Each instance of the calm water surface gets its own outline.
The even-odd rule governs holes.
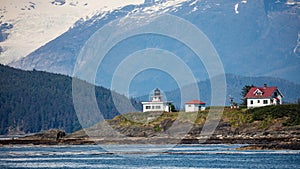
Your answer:
[[[146,169],[167,168],[171,169],[184,168],[267,168],[285,168],[292,169],[300,168],[300,151],[296,150],[236,150],[234,149],[242,145],[178,145],[174,147],[171,145],[112,145],[108,146],[90,145],[83,145],[81,146],[75,145],[73,146],[8,146],[0,147],[0,168],[113,168],[122,169],[141,168]]]

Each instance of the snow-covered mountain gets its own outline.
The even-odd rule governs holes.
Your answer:
[[[20,59],[24,57],[62,34],[72,27],[77,20],[87,20],[96,14],[108,12],[130,4],[140,4],[145,2],[142,0],[66,0],[0,0],[0,48],[1,46],[0,55],[0,63],[7,64]]]
[[[31,53],[27,56],[10,64],[10,65],[24,69],[34,69],[67,74],[71,75],[79,53],[86,41],[98,30],[107,24],[117,19],[134,15],[139,17],[141,23],[146,23],[153,17],[158,15],[167,13],[184,19],[191,23],[205,33],[216,49],[224,66],[225,72],[239,75],[254,76],[268,76],[277,77],[300,83],[300,59],[299,55],[300,11],[300,5],[299,1],[291,0],[259,0],[255,1],[237,0],[228,1],[220,0],[146,0],[144,4],[130,5],[107,12],[100,12],[90,18],[77,21],[75,25],[64,33],[40,48]],[[208,78],[205,68],[201,62],[195,60],[195,53],[181,43],[171,38],[163,36],[149,34],[147,35],[131,37],[119,43],[108,53],[103,61],[102,66],[98,71],[97,83],[106,87],[110,87],[111,78],[118,65],[121,63],[124,58],[137,51],[149,48],[156,48],[169,51],[181,57],[192,70],[198,81]],[[135,77],[132,89],[137,89],[136,93],[143,94],[141,90],[148,91],[158,86],[164,90],[170,89],[178,87],[175,81],[170,76],[160,72],[154,71],[145,71]],[[121,32],[124,30],[115,30]]]

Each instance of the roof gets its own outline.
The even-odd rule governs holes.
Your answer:
[[[252,87],[249,91],[245,97],[246,98],[268,98],[272,97],[273,93],[277,90],[278,90],[278,95],[279,93],[282,97],[282,94],[281,94],[276,86],[271,86],[273,87]],[[261,91],[261,94],[257,94],[255,93],[260,93]]]
[[[206,104],[206,103],[199,100],[192,100],[185,103],[186,104],[198,104],[202,105]]]

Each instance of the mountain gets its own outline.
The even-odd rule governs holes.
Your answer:
[[[16,69],[6,66],[0,65],[0,134],[32,133],[53,128],[57,128],[65,130],[67,132],[72,132],[79,129],[86,124],[78,120],[79,115],[83,117],[90,115],[91,112],[86,112],[86,114],[78,114],[78,110],[75,111],[73,99],[74,93],[72,95],[72,79],[74,84],[74,79],[68,76],[38,71],[25,71]],[[75,82],[80,83],[85,87],[95,88],[95,95],[99,109],[105,119],[110,119],[120,114],[115,104],[123,105],[129,101],[127,97],[114,93],[107,89],[102,87],[94,86],[83,81],[75,79]],[[88,117],[90,122],[99,122],[98,116]],[[77,97],[86,98],[84,93],[77,93]],[[135,102],[134,100],[130,100],[134,106],[139,107],[139,103]],[[90,110],[87,107],[86,110]]]
[[[300,85],[283,79],[271,77],[249,77],[230,74],[226,74],[226,105],[230,105],[229,101],[231,96],[234,102],[241,103],[242,95],[241,97],[242,88],[246,85],[263,86],[265,83],[269,86],[277,86],[282,93],[284,97],[283,99],[284,103],[296,103],[300,96]],[[201,81],[197,84],[199,88],[200,98],[203,101],[209,106],[211,102],[211,83],[210,79],[206,79],[208,80]],[[172,101],[177,108],[178,109],[183,108],[181,104],[180,96],[180,91],[189,91],[186,89],[190,88],[190,84],[179,89],[177,89],[170,91],[165,92],[166,99]],[[149,96],[145,95],[136,99],[143,101],[148,100]],[[198,98],[186,97],[190,100],[183,100],[182,103],[193,100]],[[221,90],[224,88],[221,86],[214,90]]]
[[[72,27],[77,20],[86,20],[90,18],[95,14],[108,12],[130,4],[139,4],[143,3],[143,0],[122,0],[124,1],[114,0],[107,1],[99,0],[48,0],[44,1],[38,0],[12,0],[8,1],[4,0],[0,0],[0,48],[1,46],[0,55],[0,63],[5,64],[21,59],[39,48],[62,34]]]
[[[79,20],[73,27],[63,34],[30,54],[26,57],[10,64],[15,67],[30,70],[34,69],[71,75],[76,65],[80,65],[77,60],[81,51],[88,40],[97,31],[113,23],[117,25],[104,35],[118,35],[130,28],[134,28],[148,24],[149,30],[159,28],[168,30],[168,24],[172,21],[151,25],[151,21],[164,14],[170,14],[186,21],[202,31],[215,48],[224,69],[225,73],[254,77],[265,76],[284,79],[300,84],[300,69],[298,47],[299,49],[299,1],[281,0],[276,1],[262,0],[254,1],[238,0],[230,1],[212,0],[208,1],[202,0],[164,0],[162,1],[147,1],[143,4],[137,5],[131,5],[105,13],[100,13],[87,20]],[[210,77],[204,61],[199,59],[198,55],[185,43],[170,37],[157,34],[149,34],[146,33],[124,39],[111,48],[105,56],[98,68],[95,81],[81,77],[85,80],[110,88],[115,71],[129,56],[148,49],[160,49],[162,57],[167,50],[175,55],[191,70],[197,81],[202,81]],[[177,79],[163,69],[136,71],[136,76],[132,79],[130,90],[131,96],[140,96],[148,93],[155,86],[162,88],[166,91],[177,88]],[[194,32],[190,32],[179,26],[177,33],[186,35],[191,38],[195,36]],[[169,65],[179,67],[172,58],[165,65]],[[143,91],[135,90],[136,86],[144,86]],[[126,19],[137,17],[130,22],[126,23]],[[132,67],[142,64],[140,60],[140,63],[132,63]],[[112,41],[110,37],[102,37]],[[197,42],[201,48],[201,41]],[[122,79],[127,80],[128,76]],[[222,70],[222,66],[217,69]],[[182,73],[182,77],[187,76]]]

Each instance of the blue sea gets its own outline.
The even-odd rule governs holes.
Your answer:
[[[0,147],[0,168],[65,168],[63,169],[90,168],[135,169],[135,168],[152,169],[167,168],[165,169],[194,168],[264,168],[268,169],[273,168],[284,169],[282,168],[293,169],[300,168],[300,150],[236,150],[240,145],[155,145],[108,145],[104,146],[98,145],[79,145],[57,146],[13,146],[4,146]]]

